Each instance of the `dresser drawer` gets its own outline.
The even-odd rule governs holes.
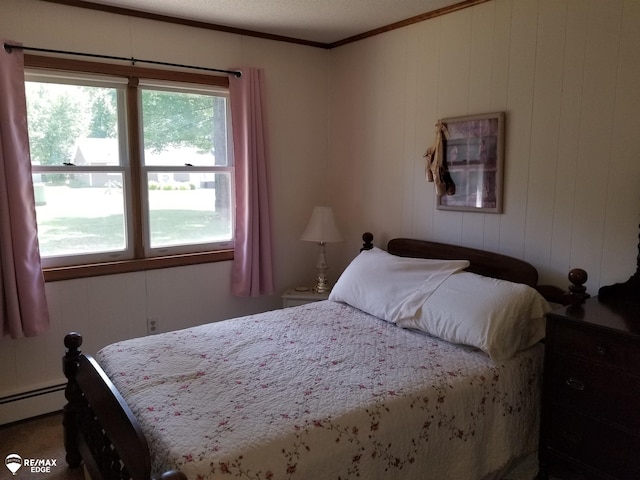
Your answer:
[[[554,453],[589,466],[597,471],[605,472],[617,479],[626,480],[638,480],[640,476],[640,459],[638,455],[640,448],[640,441],[638,437],[622,431],[611,426],[576,413],[570,409],[555,407],[549,411],[547,438],[542,447],[550,450]]]
[[[569,353],[597,363],[620,369],[634,375],[640,376],[640,342],[631,338],[607,332],[603,330],[586,327],[582,325],[576,325],[566,322],[554,323],[554,351],[561,353]]]
[[[597,365],[586,360],[566,355],[559,355],[554,352],[550,361],[552,367],[546,373],[548,390],[545,394],[550,402],[562,406],[567,407],[597,418],[605,418],[608,422],[616,424],[622,428],[640,431],[640,410],[638,403],[640,396],[640,379],[615,369]]]
[[[583,303],[555,310],[547,314],[540,445],[541,479],[549,480],[548,473],[556,463],[570,463],[573,469],[581,473],[580,478],[604,480],[640,480],[640,305],[627,303],[614,305],[602,302],[596,297],[592,297]]]

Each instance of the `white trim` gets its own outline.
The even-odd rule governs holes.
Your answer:
[[[0,398],[0,425],[2,425],[37,416],[62,410],[66,402],[64,395],[65,382],[50,387],[28,391],[6,397]]]

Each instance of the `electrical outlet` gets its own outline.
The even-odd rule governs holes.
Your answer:
[[[158,327],[158,319],[155,317],[150,317],[148,318],[147,319],[147,334],[150,335],[155,334],[159,332]]]

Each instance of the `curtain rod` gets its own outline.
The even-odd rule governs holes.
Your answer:
[[[232,74],[239,78],[243,73],[240,71],[236,71],[203,67],[179,64],[148,60],[137,59],[133,57],[128,58],[124,57],[112,56],[68,51],[29,47],[4,43],[4,48],[7,53],[12,53],[12,49],[20,49],[26,51],[31,51],[70,55],[124,61],[130,61],[134,65],[137,63],[145,63],[165,66],[185,68],[206,71]]]

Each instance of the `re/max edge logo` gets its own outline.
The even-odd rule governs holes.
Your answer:
[[[5,459],[5,465],[11,472],[15,476],[18,470],[23,467],[28,468],[30,473],[51,473],[51,468],[57,466],[57,459],[45,459],[41,458],[37,459],[23,458],[19,455],[11,452]]]

